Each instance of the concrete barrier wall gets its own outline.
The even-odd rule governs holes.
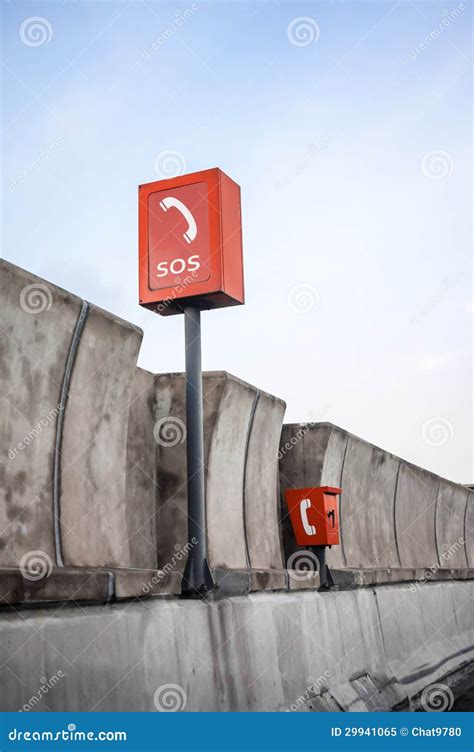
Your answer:
[[[38,550],[56,564],[73,566],[130,565],[132,561],[127,531],[126,466],[128,419],[132,385],[142,333],[138,328],[7,262],[2,262],[0,286],[2,340],[0,353],[2,401],[2,462],[0,466],[0,525],[3,541],[0,551],[0,566],[18,566],[24,554]]]
[[[182,686],[188,710],[245,710],[322,709],[367,710],[366,686],[379,687],[378,698],[386,710],[410,701],[427,685],[463,668],[472,656],[472,582],[421,583],[382,586],[337,592],[264,594],[205,603],[179,601],[63,610],[52,619],[50,611],[0,614],[0,710],[17,710],[30,700],[44,680],[62,673],[61,682],[33,709],[68,710],[155,710],[155,691],[168,682]],[[81,584],[106,595],[112,577],[85,568],[105,566],[151,568],[169,563],[177,570],[185,561],[175,557],[186,542],[185,394],[183,374],[156,376],[136,367],[141,330],[4,261],[0,266],[1,342],[0,566],[14,568],[13,583],[23,555],[39,551],[53,562],[84,568],[73,573],[61,567],[72,599]],[[418,468],[328,423],[283,427],[280,455],[280,488],[320,485],[343,486],[340,508],[342,544],[328,552],[332,567],[462,568],[473,565],[474,492]],[[285,403],[224,372],[210,372],[204,378],[205,453],[209,558],[212,568],[279,570],[295,546],[285,506],[281,506],[282,526],[278,525],[277,452]],[[129,598],[143,593],[143,574],[128,570],[115,574],[117,597]],[[177,641],[188,649],[176,652]],[[31,639],[40,631],[45,640]],[[286,550],[282,557],[281,530]],[[306,636],[318,633],[316,643]]]
[[[155,601],[80,609],[64,609],[52,619],[49,611],[0,614],[0,711],[17,711],[32,700],[45,678],[60,677],[57,684],[36,699],[33,710],[71,711],[158,711],[160,696],[168,684],[174,687],[176,708],[191,711],[373,710],[408,709],[426,686],[454,677],[474,659],[472,607],[473,581],[417,585],[389,585],[343,592],[261,594],[212,602]],[[31,638],[40,632],[42,640]]]
[[[213,568],[244,569],[250,567],[281,568],[282,558],[277,509],[277,450],[284,410],[283,402],[224,372],[204,373],[204,412],[206,505],[209,560]],[[159,428],[157,446],[157,466],[159,493],[157,516],[157,530],[160,561],[170,561],[176,549],[183,546],[187,541],[186,522],[185,399],[184,377],[181,373],[157,376],[157,401],[156,424]],[[254,456],[258,445],[259,457]]]
[[[474,493],[470,492],[467,501],[465,514],[464,537],[467,562],[469,567],[474,568]]]
[[[165,564],[172,561],[177,551],[185,546],[187,541],[186,449],[185,380],[183,374],[166,374],[156,376],[156,401],[154,434],[156,450],[156,479],[158,491],[157,496],[156,522],[158,555],[159,561]],[[225,382],[223,378],[206,374],[203,380],[204,446],[206,465],[208,461],[212,437],[212,431]],[[184,566],[184,560],[177,562],[181,570]]]
[[[69,398],[65,416],[62,456],[63,460],[61,500],[61,516],[64,562],[69,565],[84,566],[131,566],[129,542],[125,534],[127,529],[126,498],[126,461],[128,418],[131,399],[131,387],[142,337],[140,329],[102,310],[92,306],[86,321],[72,376]]]
[[[468,566],[466,546],[464,542],[473,539],[473,530],[468,531],[466,515],[468,499],[474,496],[471,491],[442,479],[441,478],[436,503],[436,537],[439,562],[441,567],[463,568]]]
[[[288,557],[296,548],[284,498],[285,489],[327,485],[341,486],[340,511],[341,544],[328,551],[327,561],[332,567],[364,568],[461,568],[467,566],[472,538],[472,527],[469,523],[468,502],[474,494],[463,486],[450,482],[400,459],[331,424],[324,423],[287,425],[283,427],[280,457],[281,511],[285,553]]]
[[[259,392],[255,405],[249,437],[246,459],[244,494],[245,521],[250,567],[255,568],[284,567],[283,554],[279,521],[279,499],[278,476],[276,465],[285,408],[284,402],[266,393]]]
[[[62,382],[74,329],[81,310],[81,299],[3,260],[0,265],[0,377],[2,403],[0,413],[1,457],[0,464],[0,566],[18,566],[23,556],[29,552],[40,550],[53,562],[56,560],[53,509],[53,467]]]
[[[438,554],[436,542],[435,525],[436,501],[439,488],[440,479],[434,475],[407,463],[401,463],[395,499],[395,534],[402,566],[425,567],[430,567],[438,565]]]
[[[343,509],[344,525],[344,553],[346,561],[355,567],[373,566],[378,567],[399,567],[400,563],[394,532],[395,494],[400,464],[398,459],[376,447],[349,436],[343,468],[341,485],[343,492],[340,502]]]
[[[244,494],[248,436],[251,430],[251,420],[253,405],[257,392],[256,388],[223,374],[224,384],[213,424],[208,423],[206,427],[210,432],[209,454],[206,473],[208,550],[210,566],[217,568],[224,567],[240,569],[250,566],[245,521]]]
[[[140,568],[154,568],[158,567],[156,531],[156,499],[157,495],[154,430],[155,396],[155,375],[140,368],[136,368],[134,374],[132,383],[128,424],[127,452],[126,501],[126,527],[130,550],[130,566]]]
[[[157,566],[157,550],[161,564],[169,563],[186,541],[185,387],[183,374],[153,375],[135,367],[142,334],[140,329],[6,262],[1,263],[2,339],[0,362],[2,373],[2,441],[0,524],[0,566],[18,566],[24,553],[41,550],[57,564],[88,567],[109,566],[152,568]],[[328,423],[284,426],[280,446],[280,488],[325,485],[343,486],[340,503],[341,545],[328,551],[328,562],[334,567],[439,567],[449,569],[472,565],[472,500],[474,492],[422,470]],[[224,372],[210,372],[204,377],[204,407],[208,545],[211,565],[217,569],[279,569],[296,548],[286,508],[282,500],[280,528],[276,456],[285,403]]]

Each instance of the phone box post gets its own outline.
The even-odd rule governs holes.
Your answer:
[[[218,168],[203,171],[146,184],[139,186],[139,301],[141,305],[163,315],[181,314],[185,307],[191,305],[206,309],[244,304],[244,295],[240,187]]]

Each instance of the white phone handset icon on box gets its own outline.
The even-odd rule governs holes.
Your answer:
[[[188,224],[188,229],[184,234],[184,238],[189,244],[197,237],[197,225],[192,213],[185,204],[175,197],[169,196],[160,201],[160,207],[165,211],[173,207],[177,209],[184,217]]]
[[[316,534],[316,527],[309,523],[307,511],[311,506],[311,501],[308,499],[303,499],[300,503],[300,513],[305,533],[309,536]]]

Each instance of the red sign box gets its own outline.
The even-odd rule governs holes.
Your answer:
[[[333,545],[339,544],[339,531],[338,498],[341,492],[341,488],[329,487],[315,487],[317,488],[291,489],[285,491],[285,496],[297,544],[304,546]]]
[[[240,193],[239,186],[220,170],[212,169],[139,186],[139,280],[140,304],[164,315],[180,313],[185,305],[197,305],[202,308],[213,308],[243,304],[244,298]]]

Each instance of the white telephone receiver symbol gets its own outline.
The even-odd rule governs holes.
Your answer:
[[[311,501],[308,499],[303,499],[300,503],[300,513],[305,533],[310,536],[316,534],[316,527],[310,524],[308,518],[307,510],[311,507]]]
[[[165,211],[174,206],[184,217],[188,224],[188,229],[183,235],[187,243],[191,243],[197,236],[197,226],[194,218],[191,212],[185,204],[175,197],[169,196],[160,201],[160,207]]]

